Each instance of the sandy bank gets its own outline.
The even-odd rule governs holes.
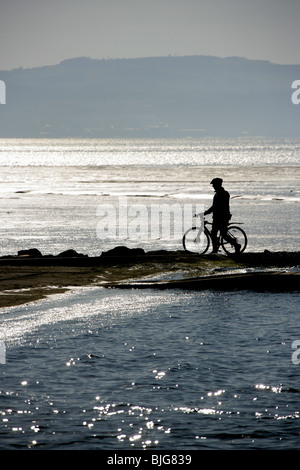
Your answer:
[[[134,288],[171,288],[194,289],[244,289],[299,290],[299,273],[282,273],[282,268],[298,267],[300,263],[300,252],[279,252],[245,253],[237,257],[228,257],[224,255],[207,255],[201,256],[180,251],[165,251],[145,252],[141,249],[130,249],[123,247],[118,247],[95,257],[91,257],[69,250],[57,256],[48,255],[44,256],[37,250],[20,251],[17,256],[8,256],[0,258],[0,308],[21,304],[39,299],[52,293],[62,292],[72,286],[99,285],[107,287]],[[236,273],[236,270],[255,268],[253,272],[242,272]],[[257,272],[266,268],[275,270],[275,272]]]

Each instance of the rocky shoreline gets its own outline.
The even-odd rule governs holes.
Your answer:
[[[140,248],[132,249],[120,246],[92,257],[72,250],[68,250],[57,255],[43,255],[38,249],[20,250],[18,254],[0,257],[0,308],[21,304],[42,298],[52,293],[62,292],[74,286],[96,285],[108,288],[152,288],[167,289],[171,288],[192,289],[210,289],[225,290],[229,289],[280,290],[295,291],[299,290],[299,280],[300,252],[250,252],[232,256],[207,254],[201,256],[183,251],[170,251],[162,250],[146,252]]]
[[[55,266],[59,265],[64,266],[94,266],[105,265],[117,262],[121,264],[130,263],[137,263],[154,260],[177,261],[179,260],[187,263],[207,259],[211,260],[230,259],[236,263],[251,266],[278,267],[283,266],[299,266],[300,262],[300,251],[294,252],[281,251],[276,253],[265,249],[263,252],[248,252],[231,256],[219,254],[213,254],[199,255],[181,250],[175,251],[161,250],[145,252],[142,248],[129,248],[125,246],[119,246],[102,253],[98,256],[91,257],[86,254],[79,253],[72,249],[67,250],[57,255],[50,254],[44,255],[37,248],[19,251],[17,255],[0,256],[0,265],[42,265]]]

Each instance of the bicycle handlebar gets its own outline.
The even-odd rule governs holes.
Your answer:
[[[203,212],[199,212],[201,213],[194,214],[194,217],[198,217],[203,220],[205,226],[206,225],[212,225],[212,223],[207,221],[205,221],[205,217]],[[229,221],[228,226],[231,225],[236,224],[243,225],[243,223],[241,222],[230,222]]]
[[[204,214],[205,213],[201,212],[193,215],[195,216],[193,217],[197,217],[204,218]]]

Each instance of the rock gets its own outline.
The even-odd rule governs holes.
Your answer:
[[[27,256],[28,257],[38,258],[43,256],[41,252],[38,249],[34,248],[33,249],[23,250],[18,251],[18,256],[21,257]]]
[[[87,255],[77,253],[75,250],[71,249],[64,251],[57,255],[59,257],[69,258],[72,257],[86,257]]]
[[[117,257],[125,257],[123,256],[130,257],[145,256],[145,251],[141,248],[130,248],[123,246],[119,246],[105,252],[103,252],[101,256],[106,257],[112,256]]]

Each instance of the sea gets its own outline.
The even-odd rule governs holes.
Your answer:
[[[35,302],[0,309],[0,450],[40,450],[163,451],[238,450],[300,450],[300,359],[299,292],[267,292],[202,290],[108,289],[102,286],[91,285],[86,287],[71,286],[67,292],[54,294]],[[300,238],[299,219],[300,185],[300,139],[234,138],[190,138],[181,139],[0,139],[0,185],[1,219],[0,256],[15,255],[21,250],[36,248],[44,255],[61,253],[70,249],[94,257],[117,246],[155,250],[181,250],[184,225],[174,233],[153,233],[148,218],[152,207],[163,209],[163,217],[175,205],[190,217],[193,209],[209,209],[213,196],[211,178],[220,177],[231,196],[232,221],[242,225],[248,237],[247,252],[280,251],[298,251]],[[171,279],[175,274],[167,271],[163,276]],[[289,267],[281,270],[299,270],[298,266]]]

